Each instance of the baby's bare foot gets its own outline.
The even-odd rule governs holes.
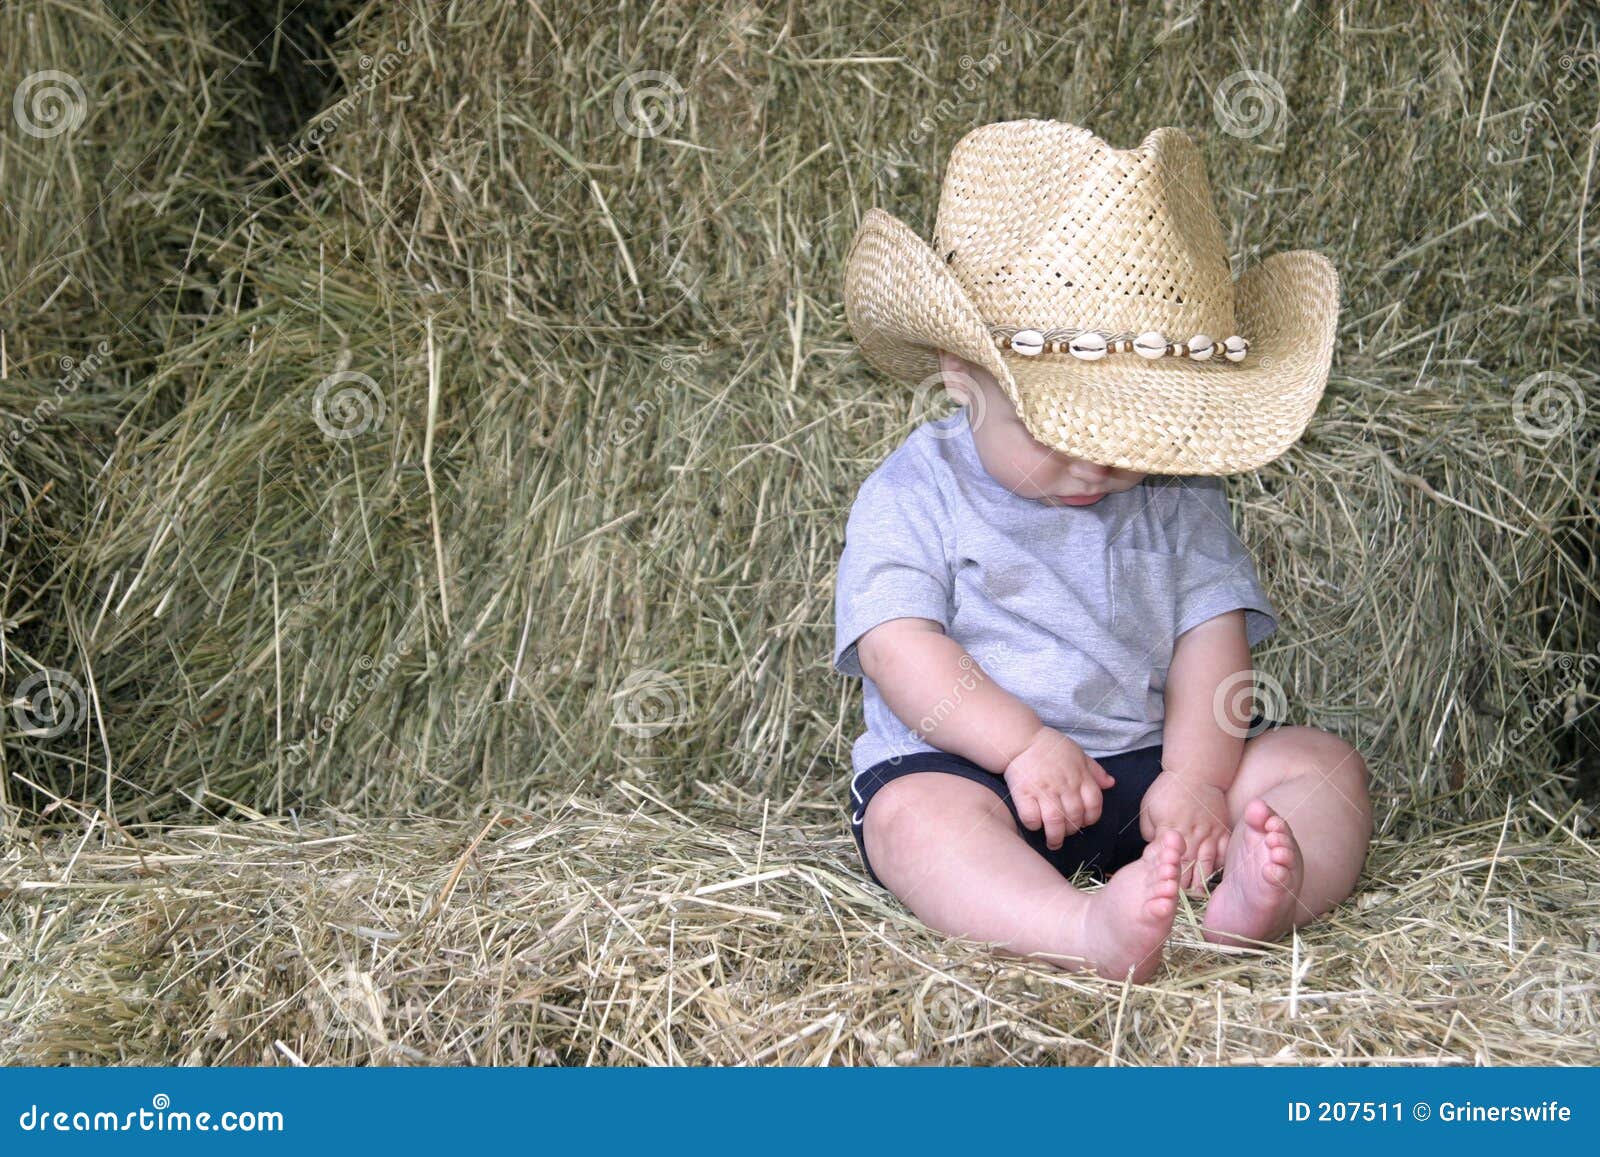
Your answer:
[[[1092,963],[1099,975],[1110,979],[1125,980],[1131,968],[1133,982],[1144,983],[1158,970],[1177,907],[1179,866],[1185,847],[1182,835],[1170,829],[1158,833],[1157,838],[1146,847],[1141,858],[1120,868],[1100,890],[1088,896],[1081,908],[1078,941],[1081,956]]]
[[[1211,895],[1202,922],[1202,933],[1208,941],[1223,944],[1246,943],[1237,936],[1257,941],[1273,941],[1290,928],[1305,869],[1302,854],[1287,821],[1259,798],[1248,803],[1243,822],[1230,839],[1222,881]]]

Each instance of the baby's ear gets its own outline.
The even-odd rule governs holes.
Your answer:
[[[968,363],[957,355],[941,350],[938,353],[939,369],[943,384],[947,392],[960,404],[973,404],[977,387]]]

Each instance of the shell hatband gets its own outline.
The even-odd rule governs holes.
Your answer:
[[[991,325],[990,331],[997,347],[1024,356],[1038,356],[1045,353],[1067,353],[1080,360],[1095,361],[1109,354],[1133,353],[1150,360],[1166,357],[1179,357],[1204,363],[1218,353],[1226,361],[1236,363],[1244,360],[1250,344],[1246,338],[1233,334],[1218,344],[1206,334],[1198,334],[1184,341],[1172,342],[1159,331],[1148,331],[1136,335],[1127,332],[1113,333],[1101,330],[1055,329],[1044,330]]]

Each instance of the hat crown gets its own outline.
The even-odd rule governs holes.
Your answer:
[[[1235,332],[1234,295],[1223,235],[1201,157],[1193,142],[1177,128],[1156,129],[1135,149],[1117,150],[1084,128],[1060,122],[1035,120],[994,123],[969,132],[953,149],[942,186],[934,236],[934,247],[988,324],[1028,328],[1070,328],[1137,333],[1154,330],[1178,341],[1202,333],[1219,339]]]

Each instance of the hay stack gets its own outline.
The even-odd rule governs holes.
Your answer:
[[[0,453],[6,687],[48,667],[82,690],[69,725],[8,728],[0,748],[0,799],[15,822],[114,823],[108,857],[165,836],[136,825],[329,811],[378,863],[407,842],[357,819],[421,810],[443,823],[572,791],[607,824],[621,823],[641,784],[694,834],[708,807],[755,831],[765,811],[837,832],[859,696],[827,670],[832,572],[853,487],[924,414],[862,366],[844,332],[837,277],[856,220],[875,203],[927,228],[947,148],[973,123],[1029,115],[1077,118],[1122,145],[1167,122],[1201,137],[1239,266],[1276,249],[1317,247],[1340,265],[1347,299],[1335,373],[1312,433],[1279,463],[1230,483],[1239,524],[1284,620],[1257,662],[1285,688],[1288,716],[1348,735],[1376,769],[1387,870],[1415,880],[1405,844],[1439,857],[1505,815],[1558,865],[1592,840],[1594,664],[1597,637],[1593,235],[1581,218],[1595,158],[1582,85],[1598,45],[1580,13],[1459,5],[1403,13],[1212,6],[1193,16],[1092,3],[1064,18],[933,4],[890,18],[866,5],[530,8],[504,0],[451,11],[304,5],[276,30],[232,24],[224,6],[188,3],[118,22],[56,5],[7,10],[5,85],[48,68],[77,73],[90,106],[82,126],[54,138],[0,137],[6,413],[31,413],[103,334],[112,354],[45,425]],[[639,864],[551,857],[527,864],[556,897],[589,870],[629,895]],[[64,871],[81,831],[33,850],[33,874]],[[156,925],[169,899],[135,888],[124,900]],[[1583,943],[1580,925],[1548,912],[1547,943]],[[623,1034],[618,1060],[680,1055]],[[720,844],[689,857],[733,876]],[[569,1060],[607,1037],[548,1045]],[[274,875],[229,884],[277,894]],[[1564,844],[1535,807],[1571,829]],[[318,923],[314,905],[280,918]]]

